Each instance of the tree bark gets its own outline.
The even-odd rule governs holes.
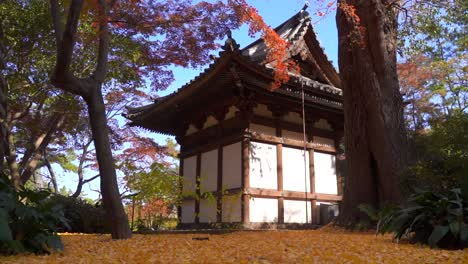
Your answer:
[[[101,90],[101,84],[97,84],[90,89],[90,96],[85,99],[88,106],[88,110],[91,128],[95,146],[101,180],[100,182],[103,204],[105,210],[107,215],[107,218],[111,225],[113,238],[126,238],[131,237],[131,231],[128,224],[128,219],[120,199],[114,160],[112,155],[107,124],[107,120],[104,103]]]
[[[16,149],[14,148],[15,142],[14,143],[14,138],[10,130],[7,130],[7,141],[9,146],[8,151],[7,162],[12,183],[17,190],[20,189],[21,184],[20,173],[17,161],[16,160]]]
[[[382,0],[339,0],[336,16],[339,40],[339,65],[344,95],[345,144],[347,163],[347,170],[342,208],[338,223],[346,226],[356,224],[364,216],[357,207],[360,204],[368,204],[380,208],[390,203],[396,203],[400,201],[399,179],[406,165],[406,133],[403,116],[403,101],[400,93],[396,67],[396,51],[397,17],[390,1]]]

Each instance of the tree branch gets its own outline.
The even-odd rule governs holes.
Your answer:
[[[44,161],[46,166],[48,170],[50,175],[50,179],[54,189],[54,193],[58,193],[58,188],[55,174],[51,165],[51,164],[46,155],[46,153],[44,150]]]
[[[97,81],[102,83],[105,79],[107,71],[108,58],[109,42],[109,37],[107,17],[107,4],[105,0],[99,0],[98,12],[99,28],[99,39],[98,58],[97,63],[96,70],[94,74],[94,79]]]
[[[80,80],[73,75],[70,71],[70,67],[72,60],[76,34],[78,26],[79,19],[83,4],[83,0],[73,0],[70,5],[65,29],[62,28],[62,24],[60,22],[60,18],[58,4],[58,0],[50,0],[51,5],[50,6],[57,43],[57,59],[55,67],[54,75],[52,79],[52,84],[59,88],[77,95],[86,96],[87,92],[80,84]]]
[[[42,158],[42,153],[45,149],[52,139],[53,134],[62,126],[65,119],[64,114],[55,118],[52,123],[49,129],[43,138],[42,138],[40,143],[37,141],[32,152],[27,155],[25,154],[21,163],[22,165],[21,184],[25,184],[27,180],[31,177],[34,171],[36,170],[38,161]]]
[[[60,21],[61,20],[61,16],[58,9],[59,9],[58,4],[58,0],[50,0],[50,10],[52,18],[53,26],[55,32],[55,36],[57,48],[58,50],[59,45],[62,41],[63,35],[63,27]]]

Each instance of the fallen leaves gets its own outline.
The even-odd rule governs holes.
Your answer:
[[[0,257],[0,263],[160,263],[338,263],[468,263],[468,249],[455,251],[432,249],[426,246],[406,244],[396,244],[392,242],[390,236],[379,236],[369,233],[353,233],[344,231],[327,229],[327,230],[289,231],[242,231],[225,234],[169,234],[147,235],[134,235],[132,239],[124,240],[111,240],[110,235],[61,235],[65,246],[65,251],[44,256],[25,255],[6,257]],[[192,239],[199,237],[208,238],[203,240]]]

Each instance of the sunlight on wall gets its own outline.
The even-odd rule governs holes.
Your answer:
[[[262,198],[258,198],[250,197],[249,213],[250,217],[250,222],[277,222],[278,218],[278,199]]]
[[[337,194],[337,183],[336,170],[335,155],[328,154],[324,153],[314,152],[315,174],[315,188],[317,193],[333,194]]]
[[[277,160],[276,145],[267,144],[255,142],[250,142],[250,169],[249,173],[250,181],[250,187],[258,188],[273,189],[277,189]]]

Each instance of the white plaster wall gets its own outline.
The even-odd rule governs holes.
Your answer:
[[[320,119],[319,121],[315,122],[314,127],[326,130],[331,130],[329,131],[333,130],[330,124],[326,119]]]
[[[222,222],[241,222],[241,194],[237,195],[223,196],[222,207]]]
[[[259,133],[271,136],[276,136],[276,128],[272,127],[264,126],[263,125],[255,124],[251,123],[249,127],[249,129],[250,131]]]
[[[334,155],[316,152],[314,152],[314,157],[315,179],[315,187],[316,193],[337,194],[337,182],[335,161],[335,157]]]
[[[269,198],[260,198],[250,197],[249,212],[250,222],[278,222],[278,200]]]
[[[250,187],[258,188],[273,189],[277,189],[277,160],[276,145],[254,142],[250,142],[250,164],[249,169]]]
[[[192,157],[185,158],[183,161],[183,193],[185,194],[190,193],[194,193],[195,192],[196,182],[196,174],[197,156],[190,156]]]
[[[202,223],[209,223],[216,222],[217,220],[217,203],[215,198],[214,197],[210,197],[210,198],[200,200],[200,206],[199,221]]]
[[[214,116],[210,115],[211,116],[208,116],[203,126],[203,129],[213,126],[217,124],[218,124],[218,122]]]
[[[187,200],[182,202],[181,209],[182,214],[181,217],[181,222],[184,223],[193,223],[195,218],[195,201],[193,200]]]
[[[300,133],[292,131],[286,130],[282,130],[282,135],[285,139],[286,138],[294,140],[303,141],[304,139],[303,133]],[[307,140],[307,135],[306,138]]]
[[[322,146],[326,146],[330,147],[335,148],[335,141],[333,139],[321,137],[315,136],[313,138],[313,143],[316,145]]]
[[[286,147],[283,147],[282,157],[283,171],[283,190],[298,191],[303,192],[307,189],[308,192],[310,192],[310,183],[309,160],[309,156],[308,152],[305,152],[305,168],[304,165],[304,152],[302,149],[298,149]]]
[[[271,117],[272,118],[273,116],[272,112],[268,109],[267,105],[262,104],[258,104],[253,110],[254,114],[261,116],[267,117]]]
[[[306,207],[306,201],[290,200],[286,200],[285,198],[284,203],[284,222],[287,223],[306,223],[306,221],[311,224],[312,218],[311,202],[307,200],[307,210]],[[307,211],[308,218],[306,218],[306,209]]]
[[[291,123],[302,124],[302,118],[299,113],[293,112],[288,112],[288,114],[283,117],[283,120]]]
[[[235,117],[235,113],[240,110],[237,107],[233,106],[231,106],[228,110],[228,112],[225,117],[225,120],[230,119],[234,117]]]
[[[201,158],[200,181],[200,188],[201,192],[213,191],[217,191],[217,172],[218,160],[217,162],[218,154],[218,150],[216,149],[211,151],[202,153]]]
[[[222,189],[228,189],[237,188],[241,187],[242,179],[241,148],[241,141],[233,144],[225,146],[223,147],[222,176],[223,174]]]

